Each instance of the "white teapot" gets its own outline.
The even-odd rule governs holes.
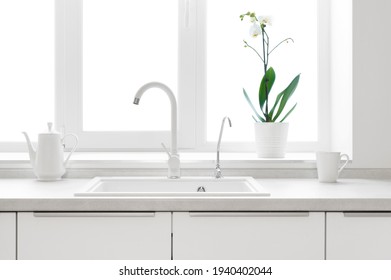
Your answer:
[[[74,134],[67,134],[63,137],[57,132],[52,130],[52,123],[48,123],[48,131],[38,135],[38,142],[37,149],[35,150],[26,132],[22,132],[26,138],[30,159],[34,173],[39,181],[52,181],[61,180],[61,177],[65,174],[66,170],[65,168],[71,155],[75,151],[78,144],[78,137]],[[63,142],[64,138],[72,135],[75,138],[76,142],[74,146],[64,162]]]

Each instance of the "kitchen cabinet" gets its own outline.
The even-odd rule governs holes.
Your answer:
[[[12,212],[0,212],[0,260],[16,260],[16,213]]]
[[[325,213],[299,212],[284,213],[280,212],[179,212],[173,214],[173,259],[307,259],[325,259]]]
[[[92,259],[171,259],[171,212],[105,212],[21,212],[18,215],[18,259]]]
[[[325,259],[358,259],[391,259],[391,213],[385,212],[344,212],[172,212],[21,212],[17,213],[0,212],[0,259],[16,259],[16,253],[19,259],[185,259]],[[18,244],[16,252],[16,235]]]
[[[327,259],[342,260],[346,259],[355,260],[366,259],[364,260],[374,259],[381,260],[379,259],[391,260],[391,213],[387,212],[336,212],[334,213],[327,213],[327,230],[326,255]]]

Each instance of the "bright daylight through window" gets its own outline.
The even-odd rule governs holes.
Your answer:
[[[40,0],[0,0],[0,34],[1,38],[0,51],[0,145],[2,149],[16,149],[15,142],[25,141],[21,131],[25,130],[35,134],[44,128],[47,121],[53,121],[54,115],[54,78],[54,1]]]
[[[170,117],[170,102],[165,94],[154,88],[147,93],[138,107],[132,104],[134,94],[145,83],[155,81],[163,82],[172,89],[178,101],[179,123],[179,148],[201,151],[214,150],[222,118],[227,115],[231,118],[233,126],[225,131],[223,147],[232,151],[248,151],[254,139],[252,113],[241,90],[245,88],[256,105],[259,84],[263,75],[262,62],[249,48],[244,48],[244,39],[260,51],[261,43],[259,38],[249,38],[249,22],[239,20],[239,15],[251,11],[272,18],[272,26],[268,27],[273,45],[288,37],[294,38],[294,43],[281,45],[270,57],[270,64],[276,71],[276,81],[271,94],[273,99],[297,74],[301,73],[300,83],[288,106],[298,103],[297,107],[287,120],[290,124],[289,141],[309,150],[307,143],[316,144],[319,140],[318,84],[319,54],[318,0],[220,0],[174,1],[152,0],[135,1],[121,0],[59,0],[55,1],[35,0],[0,0],[0,29],[3,39],[0,48],[0,117],[2,124],[0,148],[7,150],[6,142],[25,144],[20,132],[26,129],[33,134],[44,129],[46,122],[55,120],[58,130],[76,133],[80,139],[80,150],[126,150],[161,151],[160,142],[169,143]]]
[[[248,18],[240,22],[239,15],[249,11],[254,12],[258,15],[271,17],[271,26],[267,28],[271,43],[271,48],[287,37],[291,37],[294,41],[280,46],[270,56],[269,67],[273,67],[276,73],[276,79],[271,94],[272,101],[288,85],[297,74],[301,73],[300,82],[287,107],[291,107],[297,102],[297,107],[287,119],[290,124],[288,141],[296,141],[309,142],[318,140],[318,120],[317,116],[318,84],[318,48],[317,1],[309,0],[275,0],[271,1],[261,0],[243,0],[239,1],[213,0],[207,1],[207,64],[206,71],[207,87],[207,141],[215,141],[216,133],[219,129],[220,119],[226,115],[232,119],[233,123],[232,129],[226,130],[225,141],[242,142],[253,142],[253,128],[252,111],[245,100],[242,89],[246,89],[254,104],[258,105],[258,94],[259,86],[263,73],[263,64],[259,57],[249,48],[244,48],[244,39],[261,53],[262,37],[251,38],[249,31],[251,25]],[[225,10],[220,10],[223,5]]]
[[[178,1],[145,0],[141,1],[115,0],[83,0],[83,127],[85,131],[139,131],[170,130],[170,105],[166,96],[154,90],[144,96],[142,102],[142,106],[133,106],[131,101],[138,88],[148,82],[155,81],[160,81],[168,85],[177,94],[178,61]],[[103,15],[106,20],[101,20]]]

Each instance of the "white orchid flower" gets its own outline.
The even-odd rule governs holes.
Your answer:
[[[250,30],[250,36],[253,36],[251,37],[255,38],[262,33],[261,28],[259,24],[255,22],[251,27]]]
[[[272,21],[271,17],[265,16],[260,16],[257,18],[261,25],[262,24],[266,26],[268,26],[266,25],[270,26],[272,25]]]

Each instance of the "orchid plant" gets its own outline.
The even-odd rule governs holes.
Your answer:
[[[271,25],[271,19],[268,17],[257,17],[254,12],[248,12],[239,16],[242,21],[247,17],[249,17],[251,24],[250,33],[251,37],[256,38],[261,35],[262,41],[262,53],[258,52],[256,48],[252,47],[248,42],[244,40],[245,47],[252,49],[261,60],[263,64],[263,68],[264,74],[259,87],[259,101],[260,113],[256,110],[249,97],[245,89],[243,87],[243,92],[246,99],[254,113],[253,118],[256,122],[283,122],[291,113],[296,108],[297,102],[282,118],[278,119],[283,112],[288,101],[296,89],[300,78],[300,74],[296,76],[288,86],[287,88],[277,95],[272,108],[270,102],[270,93],[276,78],[275,70],[271,67],[268,68],[270,55],[283,43],[293,42],[293,38],[287,38],[278,43],[275,47],[271,48],[269,37],[266,31],[266,27]]]

